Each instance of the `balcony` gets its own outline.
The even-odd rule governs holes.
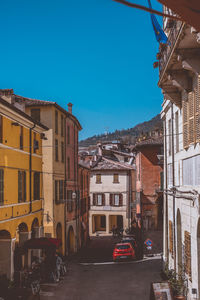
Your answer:
[[[159,63],[159,71],[160,81],[161,81],[168,64],[171,57],[173,53],[184,26],[184,23],[180,21],[174,21],[170,31],[168,37],[169,44],[161,44],[160,47],[160,52],[158,53]]]

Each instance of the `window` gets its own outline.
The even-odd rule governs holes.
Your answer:
[[[3,205],[4,203],[4,170],[2,169],[0,169],[0,205]]]
[[[105,194],[101,193],[93,193],[93,205],[96,206],[105,206]]]
[[[58,188],[59,181],[57,180],[55,180],[55,202],[58,203],[59,201]]]
[[[164,172],[162,172],[164,171],[160,172],[160,190],[163,191],[164,187]]]
[[[65,181],[61,180],[59,182],[59,201],[62,202],[63,202],[64,198],[64,182]]]
[[[110,194],[110,206],[123,206],[123,195],[121,194]]]
[[[20,126],[20,150],[23,150],[23,126]]]
[[[70,126],[67,126],[67,144],[70,144]]]
[[[3,118],[0,114],[0,143],[4,142],[3,141]]]
[[[64,162],[64,142],[61,142],[61,161]]]
[[[33,145],[33,151],[35,154],[37,149],[38,151],[39,147],[39,143],[37,139],[36,138],[36,134],[34,131]]]
[[[119,175],[118,174],[114,174],[113,177],[113,183],[119,183]]]
[[[115,206],[119,206],[119,196],[120,195],[116,194],[114,196],[114,204]]]
[[[62,114],[61,117],[61,136],[64,136],[64,118]]]
[[[73,190],[67,190],[67,208],[68,212],[72,212],[73,208],[72,192],[72,191]]]
[[[40,198],[40,174],[39,172],[35,172],[34,175],[34,200],[39,200]]]
[[[184,232],[184,236],[185,252],[184,250],[185,254],[185,269],[186,275],[187,273],[191,282],[192,277],[191,279],[192,274],[191,269],[191,236],[189,232],[185,231]]]
[[[70,178],[70,158],[68,156],[67,163],[68,177],[69,180]]]
[[[175,115],[175,119],[176,133],[176,152],[179,152],[179,125],[178,110]]]
[[[168,150],[169,156],[171,156],[172,148],[172,127],[171,118],[168,122]]]
[[[200,184],[200,155],[197,155],[183,160],[183,185],[199,186]]]
[[[58,161],[58,141],[59,140],[55,139],[55,160]]]
[[[55,133],[58,134],[58,113],[59,112],[55,111]]]
[[[18,171],[18,202],[25,202],[26,200],[26,172],[24,171]]]
[[[38,109],[31,109],[31,117],[35,120],[39,122],[40,122],[40,109],[36,108]]]
[[[102,194],[98,194],[97,197],[97,205],[100,206],[102,205]]]
[[[96,183],[99,184],[101,183],[101,174],[96,174]]]

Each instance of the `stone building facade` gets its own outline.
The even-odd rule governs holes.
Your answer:
[[[158,85],[162,88],[164,99],[162,106],[162,117],[164,124],[164,185],[165,189],[164,206],[164,262],[169,265],[169,268],[174,269],[179,274],[184,273],[187,280],[187,299],[200,299],[200,220],[199,216],[200,206],[199,198],[200,190],[200,145],[199,147],[200,137],[199,115],[200,107],[200,47],[197,30],[186,24],[179,21],[172,21],[168,19],[164,19],[164,29],[168,37],[169,42],[168,45],[161,45],[158,55],[160,72]]]

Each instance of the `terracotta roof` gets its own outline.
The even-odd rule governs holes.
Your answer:
[[[7,101],[3,99],[0,96],[0,103],[1,103],[6,106],[10,108],[12,110],[13,110],[22,116],[29,120],[34,124],[36,124],[46,130],[50,129],[49,128],[41,123],[35,120],[28,115],[24,112],[16,107],[12,104],[11,104]]]
[[[67,116],[72,119],[76,122],[79,129],[80,131],[82,128],[82,127],[79,122],[77,118],[72,114],[67,111],[55,102],[54,101],[50,101],[34,99],[29,98],[17,95],[15,95],[16,98],[25,101],[25,105],[28,107],[39,106],[45,106],[52,105],[54,106],[61,111]]]
[[[151,146],[160,146],[158,145],[162,146],[163,144],[163,136],[159,137],[157,137],[144,140],[140,142],[133,146],[132,145],[132,150],[135,150],[142,147]]]
[[[94,170],[128,170],[135,169],[135,167],[134,166],[123,163],[121,163],[114,161],[108,159],[104,157],[101,157],[91,169]]]
[[[90,164],[88,160],[88,162],[80,161],[78,163],[80,167],[81,167],[85,168],[90,169]]]

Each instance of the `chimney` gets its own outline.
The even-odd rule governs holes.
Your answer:
[[[68,111],[71,115],[72,113],[72,108],[73,104],[69,102],[68,105]]]
[[[12,102],[13,95],[14,93],[13,89],[0,89],[0,97],[5,100],[11,104]]]

